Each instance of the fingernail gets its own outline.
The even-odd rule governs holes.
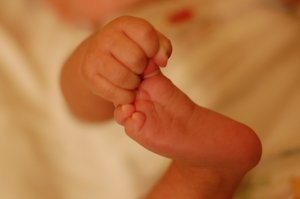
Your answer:
[[[150,61],[149,59],[149,62],[143,74],[143,77],[144,79],[152,77],[160,73],[160,70],[158,65],[151,59]]]
[[[143,76],[143,79],[146,79],[157,75],[161,73],[161,71],[159,70],[157,70],[153,72]]]

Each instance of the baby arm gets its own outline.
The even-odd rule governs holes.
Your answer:
[[[142,75],[146,67],[150,63],[154,66],[158,65],[165,66],[172,49],[169,41],[163,35],[158,32],[147,22],[141,19],[130,17],[120,17],[107,24],[104,28],[92,35],[83,42],[71,56],[66,63],[62,71],[61,78],[61,84],[62,90],[72,112],[80,118],[91,121],[99,121],[111,118],[113,114],[114,105],[132,103],[135,98],[136,91],[141,81]]]
[[[252,130],[246,126],[219,114],[199,106],[193,102],[168,79],[158,71],[158,66],[165,66],[172,49],[169,40],[159,33],[146,21],[131,17],[121,17],[111,22],[101,30],[90,37],[76,50],[66,64],[62,72],[61,84],[65,96],[70,105],[72,111],[81,118],[98,121],[110,117],[114,109],[115,120],[125,127],[126,134],[149,150],[174,160],[167,172],[148,195],[146,199],[159,199],[163,198],[184,199],[205,198],[214,199],[227,199],[231,197],[245,173],[255,166],[259,160],[261,153],[260,141]]]

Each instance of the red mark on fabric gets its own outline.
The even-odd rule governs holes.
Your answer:
[[[190,20],[194,17],[194,13],[193,13],[192,9],[188,8],[185,8],[178,10],[173,13],[168,17],[168,21],[172,24],[176,24],[186,22]]]

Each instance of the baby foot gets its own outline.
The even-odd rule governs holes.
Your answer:
[[[118,106],[115,111],[115,117],[116,121],[124,126],[125,130],[128,135],[146,148],[156,153],[179,161],[197,166],[208,165],[216,167],[220,166],[233,168],[234,167],[247,170],[252,167],[259,161],[260,155],[260,143],[256,135],[251,129],[244,125],[217,113],[201,107],[196,104],[191,100],[168,79],[160,73],[143,80],[137,92],[137,96],[134,104],[130,104]]]

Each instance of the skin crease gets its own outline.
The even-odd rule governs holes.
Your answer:
[[[110,118],[114,115],[115,120],[124,127],[127,135],[149,150],[172,159],[172,163],[161,179],[145,197],[147,199],[169,198],[176,199],[227,199],[231,198],[244,175],[257,164],[261,156],[261,144],[254,131],[245,125],[212,111],[199,106],[193,102],[166,77],[159,70],[159,66],[166,66],[172,51],[171,43],[168,39],[145,20],[128,16],[118,18],[110,22],[102,29],[96,32],[84,41],[73,53],[67,61],[62,70],[61,77],[61,84],[62,90],[71,111],[78,117],[87,121],[99,122]],[[78,1],[65,1],[66,5],[62,6],[61,11],[66,13],[67,8],[74,2],[74,7],[81,5]],[[66,16],[70,16],[69,12]]]

